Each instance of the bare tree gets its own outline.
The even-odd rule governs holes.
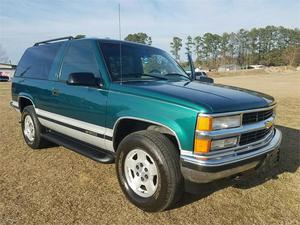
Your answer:
[[[285,63],[290,66],[296,66],[300,64],[300,47],[296,48],[298,47],[290,47],[286,48],[283,52],[283,54],[282,56]]]

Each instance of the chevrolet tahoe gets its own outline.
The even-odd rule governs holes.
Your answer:
[[[274,127],[276,103],[273,97],[249,90],[218,84],[200,82],[187,74],[175,60],[163,50],[146,45],[129,42],[106,39],[65,37],[36,43],[26,50],[19,63],[12,82],[12,98],[11,105],[21,113],[21,127],[25,142],[34,150],[49,146],[49,143],[56,143],[101,163],[115,163],[118,180],[122,190],[131,203],[144,210],[153,212],[164,210],[179,200],[184,190],[184,180],[199,183],[208,183],[222,178],[234,176],[259,167],[272,156],[278,156],[282,136],[280,130]]]

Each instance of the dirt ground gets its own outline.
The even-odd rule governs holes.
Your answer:
[[[248,88],[267,93],[276,97],[278,103],[277,116],[277,125],[283,132],[282,154],[279,166],[268,172],[263,171],[244,177],[239,180],[225,180],[206,185],[188,185],[189,190],[194,194],[186,193],[182,201],[172,209],[161,213],[150,214],[137,209],[126,200],[118,185],[114,165],[108,165],[97,163],[62,147],[58,147],[35,151],[28,148],[24,143],[18,122],[19,118],[18,113],[8,106],[10,98],[10,83],[0,83],[0,132],[1,136],[0,145],[0,224],[157,224],[300,224],[300,87],[300,71],[287,74],[277,74],[224,77],[215,78],[216,83],[221,83]]]

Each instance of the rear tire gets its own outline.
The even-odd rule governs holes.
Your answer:
[[[130,202],[142,210],[150,212],[155,212],[162,211],[169,207],[181,198],[184,189],[183,186],[183,180],[180,169],[179,155],[177,150],[173,143],[164,135],[154,131],[140,131],[131,134],[124,138],[120,144],[117,151],[116,167],[119,183],[124,193]]]
[[[24,139],[28,146],[32,148],[33,149],[40,149],[49,146],[51,143],[47,141],[41,137],[41,134],[44,128],[39,122],[38,120],[33,106],[29,105],[31,106],[26,106],[23,111],[21,117],[21,124],[22,132]]]

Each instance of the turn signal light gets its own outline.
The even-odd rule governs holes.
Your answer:
[[[198,117],[197,124],[197,125],[196,129],[200,131],[211,131],[212,129],[212,118],[210,117]]]
[[[211,141],[208,139],[199,139],[195,138],[194,147],[194,153],[208,153],[210,151],[211,145]]]

